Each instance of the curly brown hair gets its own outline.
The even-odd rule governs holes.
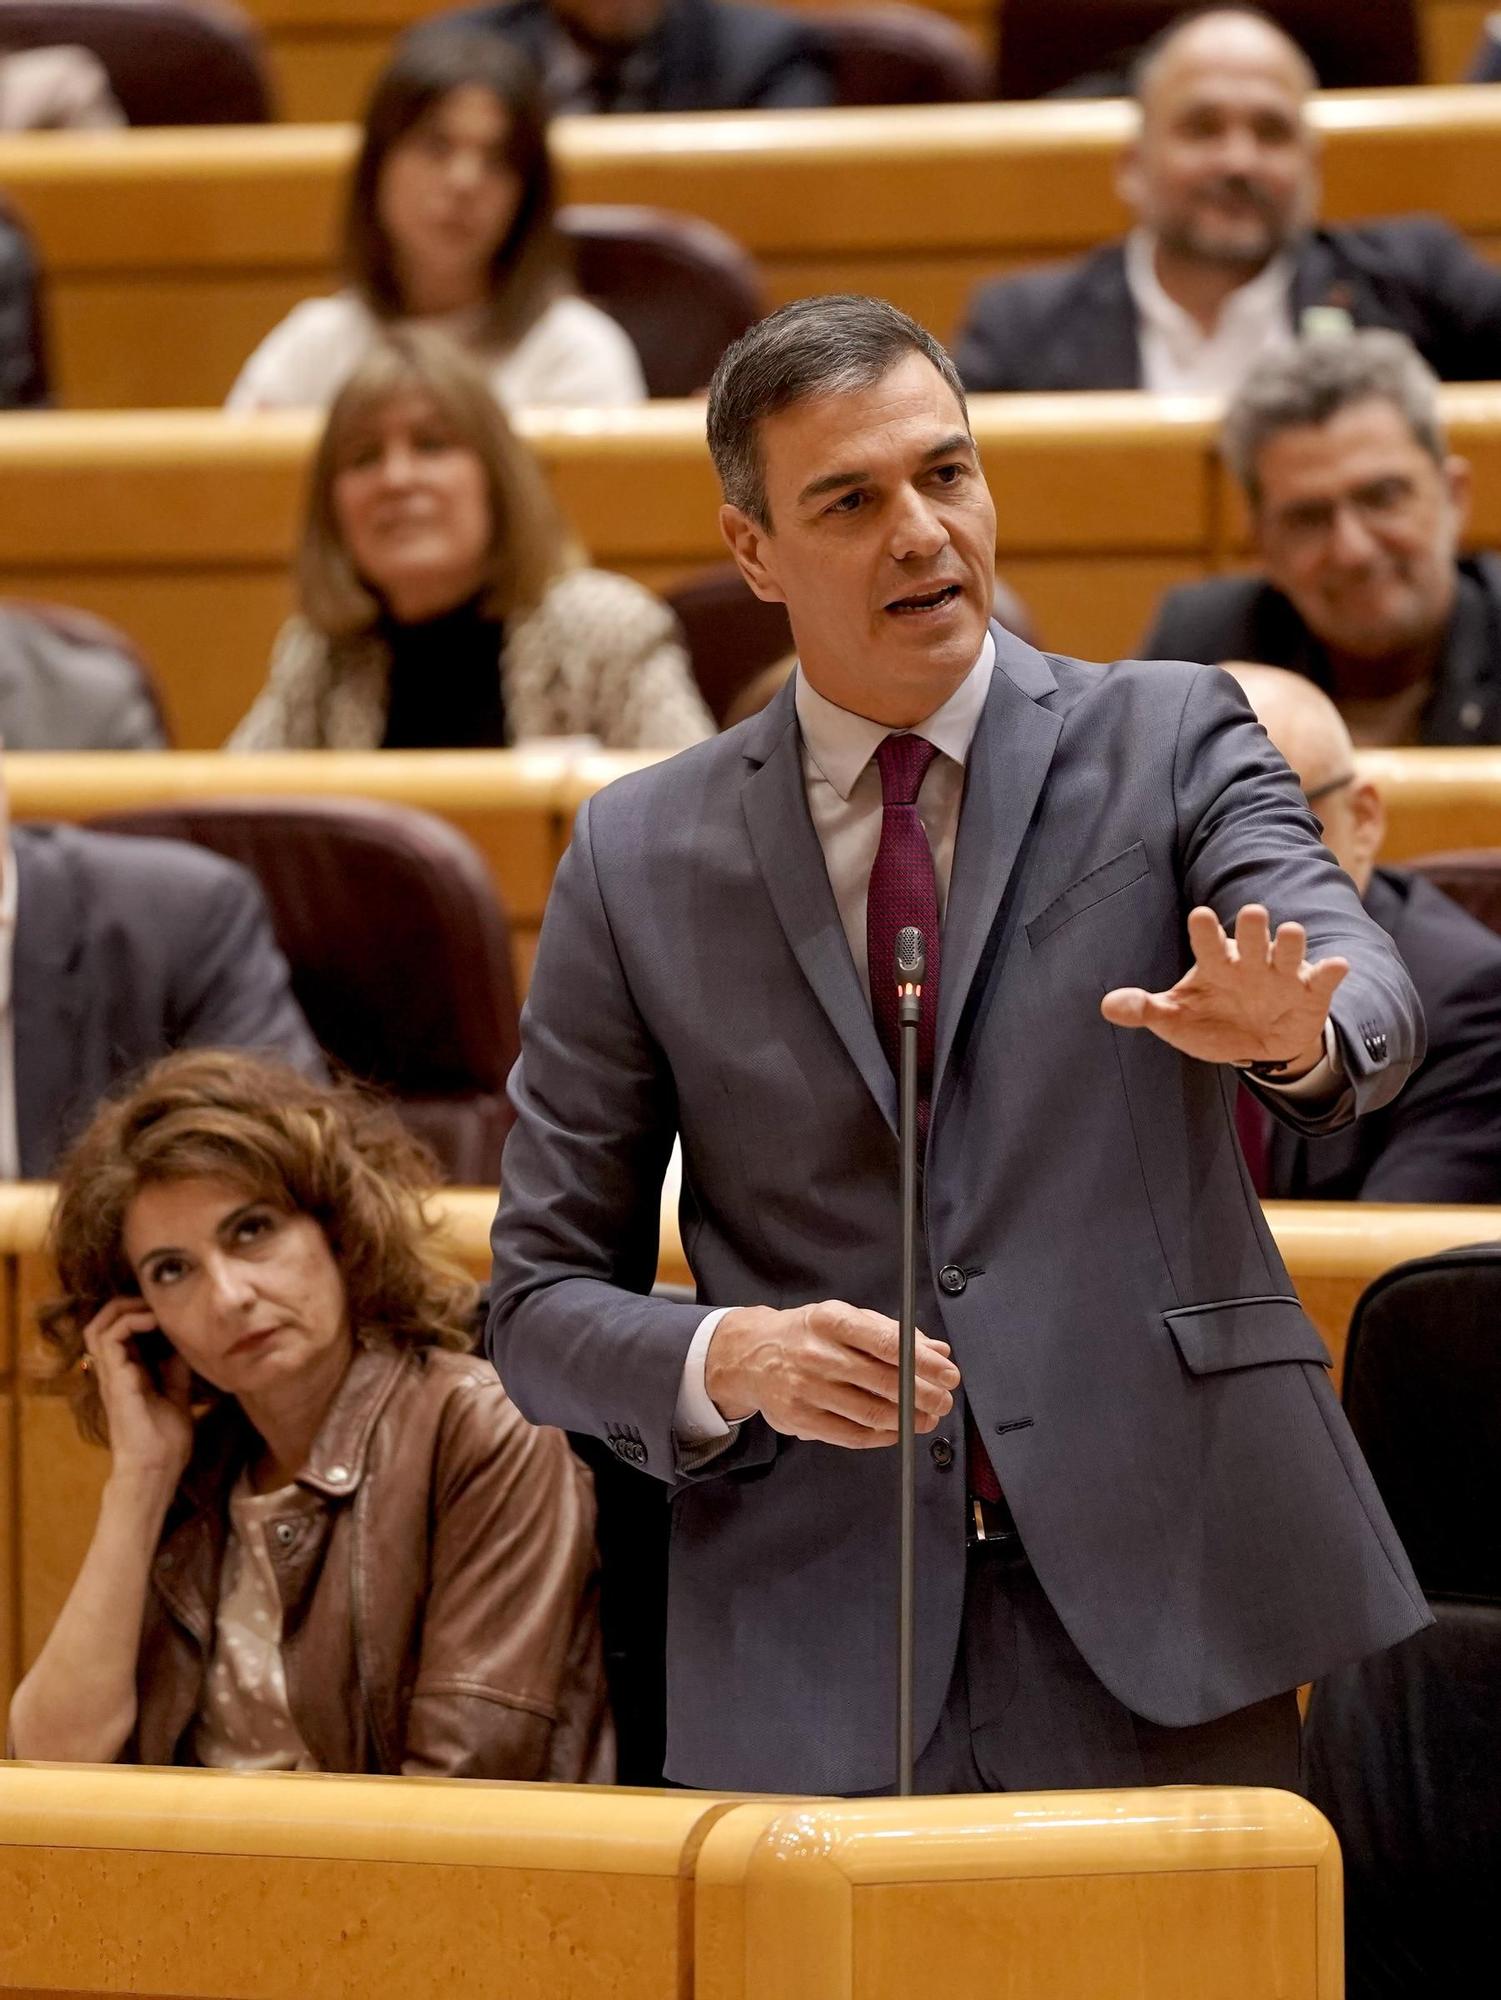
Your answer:
[[[434,1162],[385,1102],[351,1082],[318,1085],[282,1064],[238,1052],[189,1050],[166,1056],[103,1106],[63,1161],[48,1243],[63,1294],[38,1313],[42,1333],[64,1373],[78,1368],[86,1325],[109,1301],[140,1289],[122,1244],[125,1220],[137,1192],[150,1183],[219,1178],[291,1214],[307,1214],[320,1225],[344,1282],[350,1323],[359,1341],[370,1346],[473,1348],[476,1286],[442,1255],[424,1199],[438,1185]],[[102,1406],[92,1373],[78,1371],[74,1411],[85,1437],[106,1441]]]

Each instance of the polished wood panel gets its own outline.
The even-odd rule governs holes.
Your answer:
[[[1343,1991],[1341,1868],[1333,1830],[1308,1803],[1281,1792],[1178,1788],[744,1808],[712,1826],[698,1854],[696,1920],[699,2000],[905,2000],[929,1988],[940,1965],[944,1991],[960,1997],[1004,1992],[1009,2000],[1048,2000],[1087,1993],[1091,2000],[1245,2000],[1274,1993],[1286,2000],[1338,2000]]]
[[[773,301],[847,288],[880,291],[949,337],[973,284],[988,272],[1077,252],[1119,234],[1127,218],[1113,187],[1114,162],[1134,116],[1128,103],[1112,101],[559,119],[554,141],[563,196],[570,201],[638,201],[707,216],[757,257]],[[49,276],[49,306],[60,398],[74,407],[137,407],[219,402],[256,342],[294,302],[336,283],[338,216],[356,135],[349,125],[27,135],[0,141],[0,181],[36,235]],[[1493,91],[1475,88],[1331,94],[1315,100],[1312,116],[1325,141],[1325,215],[1334,220],[1423,209],[1445,215],[1488,247],[1501,246],[1501,102]]]
[[[470,2000],[681,2000],[692,1992],[691,1873],[704,1834],[733,1803],[708,1794],[623,1792],[606,1788],[288,1774],[264,1775],[14,1765],[0,1781],[0,1991],[13,1994],[176,1996],[188,2000],[350,2000],[394,1993]]]

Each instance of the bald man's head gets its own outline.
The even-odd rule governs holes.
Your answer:
[[[1134,89],[1141,111],[1140,132],[1122,158],[1119,189],[1143,223],[1173,255],[1254,275],[1312,220],[1318,203],[1317,144],[1306,118],[1306,100],[1317,79],[1301,50],[1273,22],[1254,12],[1228,8],[1197,14],[1170,29],[1147,47],[1135,74]]]
[[[1322,824],[1325,843],[1364,896],[1386,831],[1384,807],[1377,786],[1356,774],[1354,748],[1347,728],[1335,704],[1309,680],[1283,669],[1247,662],[1226,662],[1225,668],[1238,682],[1271,741],[1298,778],[1305,795]]]

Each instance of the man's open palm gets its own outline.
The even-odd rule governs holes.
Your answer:
[[[1106,994],[1100,1006],[1104,1018],[1122,1028],[1146,1027],[1181,1052],[1207,1062],[1288,1061],[1299,1071],[1316,1063],[1332,996],[1349,969],[1347,960],[1332,957],[1310,965],[1305,959],[1306,933],[1299,923],[1282,923],[1272,937],[1267,909],[1254,903],[1239,910],[1233,939],[1226,934],[1213,910],[1200,905],[1188,914],[1188,930],[1195,963],[1170,991],[1155,994],[1139,988],[1118,988]]]

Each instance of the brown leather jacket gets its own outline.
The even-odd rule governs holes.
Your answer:
[[[268,1525],[268,1541],[283,1603],[283,1650],[291,1715],[316,1765],[323,1770],[531,1779],[609,1780],[613,1755],[598,1632],[591,1480],[558,1430],[534,1428],[518,1415],[487,1362],[436,1348],[397,1351],[361,1347],[345,1377],[298,1483],[300,1503]],[[204,1417],[156,1553],[139,1658],[137,1728],[121,1760],[152,1764],[187,1762],[211,1653],[231,1489],[250,1449],[251,1432],[238,1406],[228,1401]]]

